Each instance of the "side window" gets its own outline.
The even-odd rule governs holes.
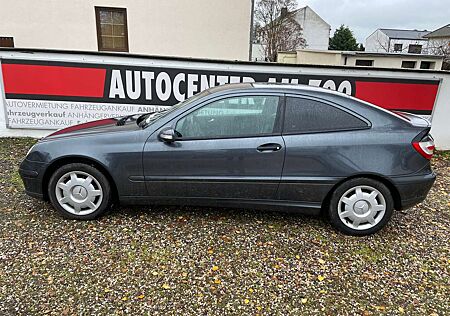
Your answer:
[[[236,137],[266,135],[276,132],[277,126],[276,126],[279,103],[279,97],[275,96],[243,96],[224,99],[210,103],[190,113],[178,121],[175,130],[181,138],[213,138]]]
[[[284,133],[298,133],[317,132],[354,129],[364,128],[368,126],[367,123],[356,117],[331,105],[326,104],[318,101],[300,98],[290,97],[286,97],[286,103]]]

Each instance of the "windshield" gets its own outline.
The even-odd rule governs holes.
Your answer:
[[[178,109],[188,105],[197,100],[211,93],[207,90],[204,91],[193,96],[169,108],[165,109],[161,111],[147,113],[142,116],[138,122],[138,125],[143,128],[145,128],[153,123],[158,120],[164,117],[170,113]]]

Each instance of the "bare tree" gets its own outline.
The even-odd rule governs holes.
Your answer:
[[[302,35],[302,28],[295,18],[295,11],[297,7],[297,0],[258,0],[255,10],[255,18],[257,27],[255,29],[257,37],[263,46],[266,59],[269,61],[276,61],[278,51],[288,51],[306,47],[306,42]]]
[[[448,39],[438,39],[430,38],[429,40],[428,49],[428,53],[431,54],[436,55],[440,55],[444,57],[442,70],[450,70],[450,40]]]
[[[380,36],[380,34],[378,30],[376,33],[376,37],[375,41],[376,43],[376,47],[377,51],[389,52],[389,43],[390,39],[389,38],[384,35],[385,36]],[[387,42],[386,43],[386,38],[387,38]]]

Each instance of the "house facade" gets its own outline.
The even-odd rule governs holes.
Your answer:
[[[303,30],[303,36],[306,41],[306,48],[316,50],[328,50],[330,34],[331,26],[314,11],[308,6],[306,6],[295,11],[295,17],[296,21],[300,24]]]
[[[305,39],[306,45],[306,49],[321,50],[328,50],[331,26],[314,11],[308,6],[306,6],[291,12],[295,18],[296,22],[301,26],[302,30],[301,36]],[[266,61],[265,51],[266,45],[260,38],[255,38],[252,47],[252,61]]]
[[[135,0],[131,1],[121,0],[77,0],[65,1],[43,0],[22,0],[20,1],[2,1],[0,13],[0,47],[34,48],[91,51],[126,52],[138,54],[192,57],[231,60],[249,60],[250,32],[253,0],[170,0]]]
[[[412,30],[390,29],[383,29],[378,29],[366,38],[365,49],[368,52],[393,53],[428,54],[428,39],[423,37],[431,32],[424,30]]]
[[[444,56],[444,63],[443,70],[450,70],[450,23],[430,33],[425,36],[428,40],[428,51],[433,54],[438,54]]]

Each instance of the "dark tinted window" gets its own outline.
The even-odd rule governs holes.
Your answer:
[[[422,45],[418,45],[410,44],[408,49],[408,53],[410,53],[421,54],[422,50]]]
[[[286,100],[286,107],[284,129],[284,133],[298,133],[315,132],[339,130],[343,130],[363,128],[368,126],[364,121],[346,112],[335,107],[318,101],[300,98],[288,97]]]
[[[361,60],[357,59],[355,63],[356,66],[373,66],[373,60]]]
[[[414,61],[402,61],[402,66],[400,67],[405,68],[415,68],[416,64],[416,62]]]

